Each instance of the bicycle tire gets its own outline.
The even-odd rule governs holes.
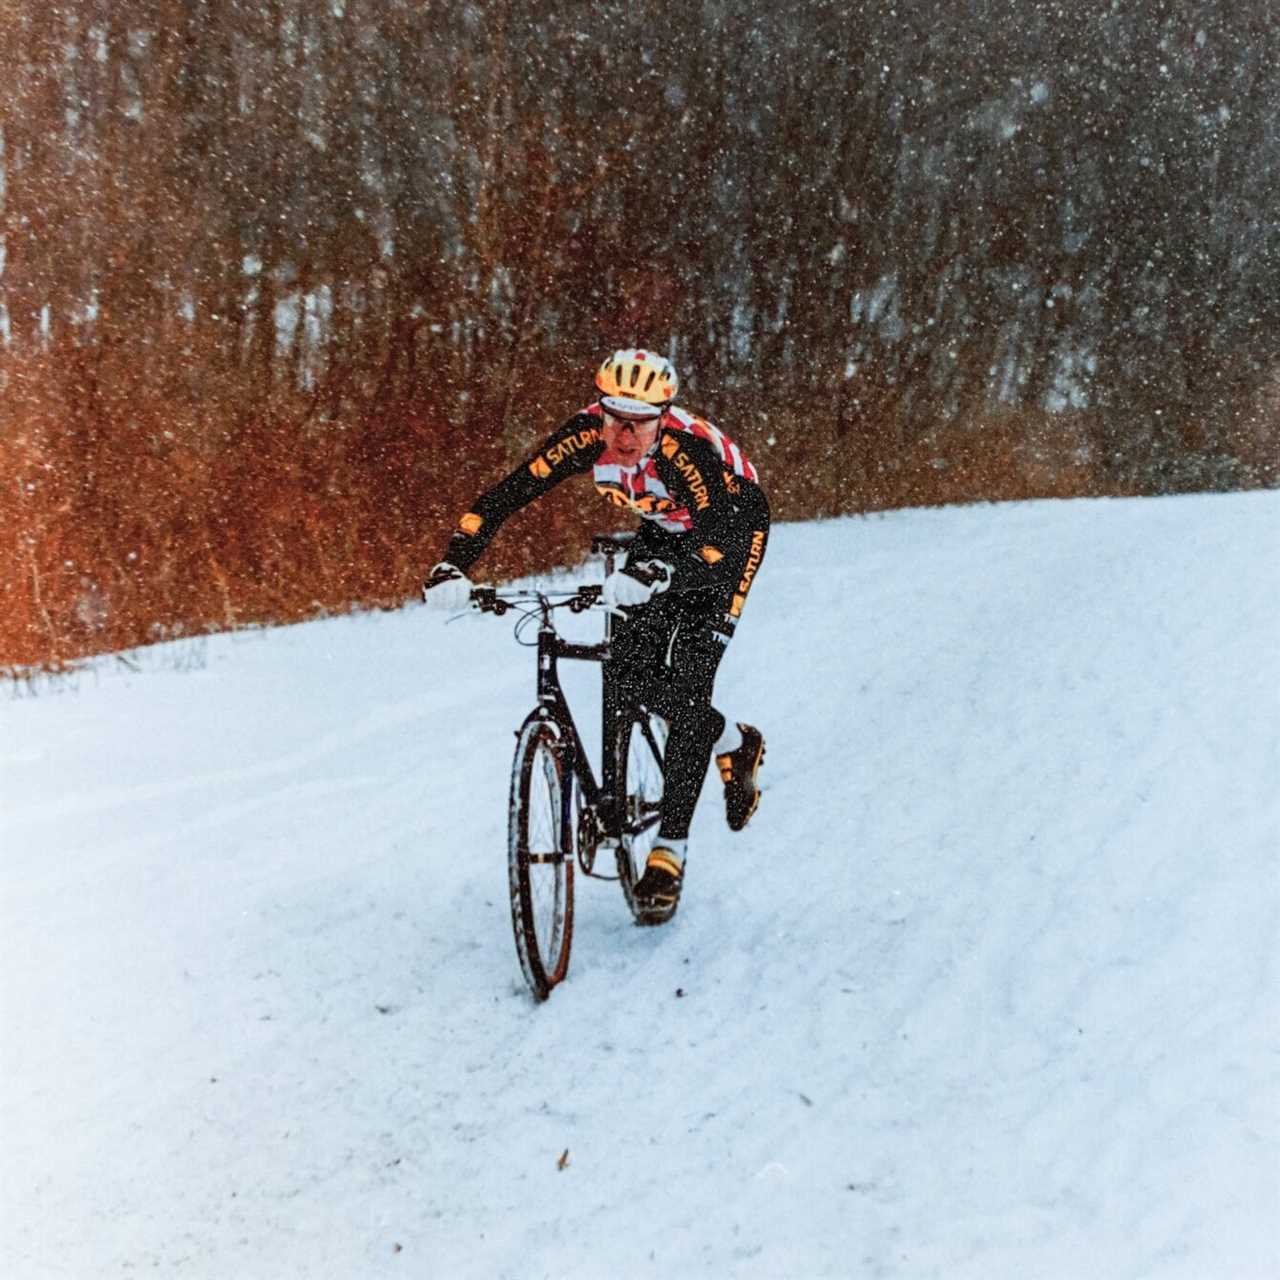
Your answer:
[[[573,772],[566,767],[564,740],[554,721],[535,711],[518,732],[512,771],[509,814],[509,884],[513,932],[521,970],[535,998],[543,1001],[567,974],[572,939],[574,854],[570,798]]]
[[[643,920],[634,895],[635,885],[643,874],[647,857],[657,838],[665,780],[664,759],[667,731],[667,723],[641,706],[622,714],[614,741],[616,780],[622,808],[617,856],[619,879],[628,906],[637,922]]]

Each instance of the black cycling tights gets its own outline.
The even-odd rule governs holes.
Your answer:
[[[609,668],[625,702],[640,702],[669,722],[660,838],[685,840],[703,784],[712,749],[725,727],[725,717],[710,704],[715,675],[729,638],[720,628],[726,605],[718,592],[702,591],[658,596],[631,619],[616,626]]]

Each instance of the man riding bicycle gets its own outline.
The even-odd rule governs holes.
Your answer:
[[[506,519],[569,476],[592,471],[597,490],[613,503],[644,518],[626,565],[606,578],[601,598],[622,620],[614,631],[609,669],[627,699],[642,702],[669,723],[660,829],[634,894],[649,923],[663,923],[674,915],[682,886],[690,823],[713,752],[723,781],[727,822],[734,831],[744,828],[758,805],[757,775],[765,749],[762,734],[749,724],[731,724],[711,703],[715,675],[766,551],[770,511],[756,472],[741,450],[711,423],[673,405],[679,382],[671,362],[651,351],[632,349],[615,351],[596,371],[599,398],[566,421],[533,456],[474,502],[451,537],[444,559],[432,568],[423,589],[427,603],[463,608],[472,585],[466,574]]]

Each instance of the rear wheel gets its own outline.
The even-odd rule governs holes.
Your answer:
[[[634,888],[643,874],[648,855],[657,839],[664,786],[664,759],[668,725],[663,719],[641,708],[635,708],[621,718],[614,745],[617,786],[623,805],[617,856],[619,877],[628,905],[637,921],[642,918],[636,904]]]
[[[509,883],[513,930],[521,969],[536,999],[543,1000],[566,975],[569,962],[573,915],[573,837],[570,806],[571,772],[567,770],[563,742],[553,721],[535,713],[520,730],[513,764],[509,818]]]

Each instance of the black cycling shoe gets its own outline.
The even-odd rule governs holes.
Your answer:
[[[743,739],[741,746],[734,751],[716,756],[716,762],[724,787],[726,819],[731,831],[740,831],[746,826],[759,804],[760,793],[756,785],[756,778],[765,754],[765,746],[762,734],[754,726],[738,723]]]
[[[656,846],[648,855],[644,873],[633,890],[637,922],[643,924],[662,924],[671,919],[677,908],[683,880],[683,866],[670,849],[663,846]]]

